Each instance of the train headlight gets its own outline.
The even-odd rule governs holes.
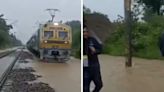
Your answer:
[[[67,41],[63,42],[66,44],[69,42]]]
[[[59,24],[58,23],[54,23],[54,25],[58,26]]]
[[[46,39],[44,42],[45,43],[47,43]]]

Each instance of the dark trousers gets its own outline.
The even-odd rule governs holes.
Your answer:
[[[95,90],[94,88],[93,92],[100,92],[101,89],[103,85],[101,77],[100,68],[98,67],[88,67],[86,68],[85,66],[83,76],[83,92],[90,92],[90,87],[91,81],[93,81],[95,85]]]
[[[164,50],[161,50],[161,55],[164,56]]]

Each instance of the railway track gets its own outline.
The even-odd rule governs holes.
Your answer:
[[[15,56],[15,58],[10,64],[7,68],[3,73],[1,77],[0,75],[0,92],[1,92],[4,85],[6,81],[8,76],[13,68],[15,64],[18,60],[20,56],[22,51],[21,50],[18,54],[18,55]],[[0,59],[4,58],[12,53],[16,51],[17,50],[12,50],[14,51],[9,51],[0,55]]]
[[[23,50],[18,49],[17,51],[13,53],[6,56],[7,57],[0,58],[0,92],[58,92],[79,92],[80,88],[80,72],[79,74],[80,66],[80,60],[75,59],[71,59],[72,61],[68,63],[62,63],[64,64],[56,63],[49,63],[37,61],[37,59],[34,59],[33,55],[27,50],[25,49],[21,49]],[[71,82],[75,85],[69,85],[69,84]],[[2,67],[6,64],[5,68]],[[66,72],[64,73],[60,73],[64,71]],[[64,77],[66,76],[71,76],[69,77]],[[74,88],[75,89],[70,89],[70,88]],[[42,68],[43,66],[44,68],[44,69]],[[48,81],[43,81],[46,80]],[[67,83],[64,82],[66,81]]]
[[[33,74],[33,72],[37,72],[30,66],[24,66],[25,64],[30,62],[31,61],[26,61],[26,59],[31,59],[33,58],[31,54],[29,54],[27,50],[23,49],[18,49],[17,51],[10,55],[0,59],[0,66],[1,64],[0,71],[0,92],[54,92],[56,91],[52,88],[51,88],[49,84],[43,82],[38,80],[38,82],[34,81],[41,77],[41,75]],[[5,68],[1,68],[5,65],[6,65]],[[7,63],[5,62],[8,61]]]

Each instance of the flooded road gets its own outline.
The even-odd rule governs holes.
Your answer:
[[[51,87],[55,89],[55,92],[80,92],[81,82],[80,84],[81,80],[80,82],[81,79],[80,60],[73,58],[68,62],[66,63],[51,63],[43,62],[36,60],[35,60],[28,64],[28,65],[32,66],[35,71],[36,69],[36,74],[43,76],[40,79],[39,77],[39,81],[49,84]]]
[[[163,88],[164,82],[164,61],[160,60],[150,60],[135,58],[133,58],[133,67],[131,68],[126,68],[125,65],[125,58],[123,57],[118,57],[105,55],[101,55],[99,56],[100,60],[101,68],[103,82],[104,86],[101,92],[164,92],[164,86]],[[92,86],[93,88],[93,85]]]

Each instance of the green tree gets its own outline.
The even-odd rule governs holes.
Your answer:
[[[2,17],[5,15],[1,14],[0,17],[0,47],[7,45],[5,44],[9,42],[9,30],[13,28],[12,27],[11,25],[7,25],[7,24],[4,18]]]
[[[1,14],[0,17],[0,48],[3,48],[11,46],[15,46],[22,45],[21,41],[16,38],[15,35],[11,34],[9,34],[9,30],[13,28],[12,25],[8,25],[6,22],[6,20],[2,17],[5,15]]]
[[[83,10],[84,14],[90,14],[91,12],[92,11],[88,8],[84,6],[83,5]]]
[[[80,21],[70,21],[65,23],[70,26],[71,26],[72,30],[72,41],[73,39],[72,46],[72,51],[73,53],[71,54],[77,58],[80,58],[80,54],[81,40],[81,25]]]
[[[146,7],[147,8],[151,8],[152,11],[157,14],[160,15],[160,9],[163,4],[163,0],[138,0],[138,3],[143,3]]]

